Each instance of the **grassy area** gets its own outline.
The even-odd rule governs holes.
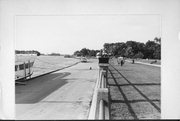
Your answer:
[[[133,64],[126,62],[123,66],[117,65],[117,61],[115,60],[111,60],[111,62],[112,66],[109,66],[110,71],[108,73],[108,84],[110,92],[110,95],[111,119],[159,119],[160,117],[160,86],[161,81],[160,68],[151,66],[137,64]]]
[[[156,59],[150,59],[148,60],[144,59],[141,59],[137,60],[137,61],[145,63],[150,63],[156,61],[154,60]],[[152,63],[154,64],[161,65],[161,60],[156,60],[157,62],[156,63]]]
[[[135,59],[135,61],[140,62],[152,64],[151,63],[158,65],[161,65],[161,60],[156,60],[157,62],[156,61],[155,63],[155,59]],[[133,60],[131,59],[126,59],[129,60]]]

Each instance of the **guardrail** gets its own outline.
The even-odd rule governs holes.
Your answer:
[[[95,88],[92,102],[90,111],[88,119],[92,120],[96,119],[103,120],[105,119],[109,119],[109,109],[108,92],[108,88],[106,87],[107,85],[106,83],[108,78],[107,74],[108,72],[108,68],[109,64],[99,64],[99,72],[98,77]]]

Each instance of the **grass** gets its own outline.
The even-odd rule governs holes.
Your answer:
[[[108,79],[108,84],[110,92],[110,104],[111,110],[110,108],[111,119],[160,119],[160,89],[161,81],[160,68],[158,67],[149,66],[140,64],[133,64],[126,62],[123,66],[117,65],[117,61],[115,60],[111,60],[111,62],[112,66],[109,66]]]
[[[137,60],[140,62],[146,63],[150,63],[156,61],[154,60],[156,59],[148,59],[150,60],[142,59]],[[154,64],[161,65],[161,60],[156,60],[157,62],[156,63],[152,63]]]
[[[134,60],[138,62],[149,63],[150,64],[155,61],[155,59],[147,59],[149,60],[145,59],[136,59]],[[158,62],[152,64],[161,65],[161,60],[156,60]]]

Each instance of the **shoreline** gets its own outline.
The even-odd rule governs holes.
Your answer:
[[[79,60],[75,58],[65,58],[62,56],[38,56],[34,57],[33,55],[33,57],[29,56],[19,56],[19,58],[15,60],[17,60],[19,60],[18,63],[21,61],[21,62],[29,60],[33,60],[32,59],[35,61],[33,67],[32,66],[33,73],[29,79],[34,78],[48,74],[53,72],[67,68],[77,64],[78,62],[79,64]],[[19,80],[23,80],[21,79],[16,79]],[[16,66],[17,61],[15,63]],[[23,73],[20,74],[23,75]]]

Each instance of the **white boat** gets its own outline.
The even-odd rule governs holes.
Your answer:
[[[15,80],[24,80],[28,78],[31,78],[31,76],[33,73],[33,67],[32,69],[34,62],[35,61],[31,61],[29,60],[27,61],[21,62],[17,62],[15,65]]]

